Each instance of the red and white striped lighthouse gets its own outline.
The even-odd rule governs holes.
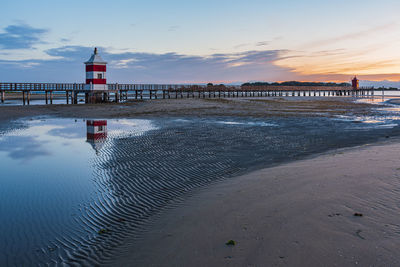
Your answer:
[[[88,90],[107,90],[108,88],[106,82],[106,66],[107,62],[104,61],[98,53],[97,48],[95,48],[93,53],[89,60],[84,63],[86,66],[86,84],[85,89]]]

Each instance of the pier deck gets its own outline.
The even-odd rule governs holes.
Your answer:
[[[85,90],[85,84],[71,83],[0,83],[0,88],[1,102],[4,103],[7,93],[13,93],[18,92],[23,94],[21,96],[23,104],[30,104],[31,94],[42,94],[46,104],[52,104],[55,93],[59,97],[65,98],[66,104],[77,104],[79,97],[85,96],[85,102],[88,103],[90,94],[96,93],[102,95],[102,99],[108,102],[114,101],[115,102],[125,101],[129,99],[156,99],[161,98],[165,99],[176,98],[214,98],[237,97],[272,97],[279,96],[283,97],[296,96],[317,96],[321,97],[336,96],[367,97],[374,95],[374,88],[362,88],[355,90],[351,87],[315,86],[229,86],[217,85],[213,86],[197,85],[155,84],[108,84],[108,90],[100,91]]]

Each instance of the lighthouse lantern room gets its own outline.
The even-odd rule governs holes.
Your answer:
[[[108,89],[108,87],[106,83],[106,66],[107,62],[104,61],[98,53],[97,47],[96,49],[95,47],[94,51],[89,60],[84,63],[86,68],[86,81],[85,90],[99,90],[103,91]]]

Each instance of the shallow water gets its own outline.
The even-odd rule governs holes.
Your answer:
[[[396,98],[400,98],[400,90],[384,91],[378,90],[374,90],[374,96],[365,96],[357,98],[359,102],[376,103],[380,103],[387,100]],[[7,93],[4,104],[0,102],[0,106],[4,105],[9,106],[18,106],[23,105],[22,96],[18,99],[7,99]],[[46,105],[45,99],[44,92],[36,92],[35,95],[41,95],[43,99],[30,99],[30,105]],[[53,100],[53,104],[66,104],[66,99],[64,93],[57,93]],[[144,90],[143,94],[142,99],[150,99],[150,91]],[[78,104],[84,104],[85,98],[81,93],[78,97]],[[135,100],[134,92],[130,91],[128,94],[128,100]],[[313,91],[306,91],[306,96],[311,97],[313,96]],[[158,91],[158,98],[162,98],[162,94]],[[110,99],[114,101],[115,97],[112,93]],[[326,96],[331,98],[337,96],[328,96],[328,92],[326,90]],[[292,96],[288,96],[288,98],[293,98]],[[125,100],[121,100],[120,102],[125,102]],[[320,94],[323,95],[323,90]],[[286,97],[284,95],[279,97]],[[173,94],[171,98],[174,98]],[[260,98],[266,98],[265,96]]]
[[[0,224],[3,228],[0,232],[0,265],[18,265],[75,263],[86,265],[106,263],[113,257],[113,252],[123,241],[125,236],[138,235],[148,219],[164,207],[182,200],[196,188],[220,179],[228,178],[245,172],[340,147],[352,146],[375,141],[386,136],[394,136],[400,133],[399,121],[395,112],[385,112],[373,117],[342,116],[334,118],[272,118],[264,119],[224,118],[186,118],[107,120],[107,139],[88,140],[86,122],[82,120],[46,118],[18,122],[23,126],[0,134],[0,167],[1,171],[0,204]]]

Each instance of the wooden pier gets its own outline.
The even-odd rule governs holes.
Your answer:
[[[109,90],[101,91],[97,91],[85,90],[85,84],[69,83],[0,83],[0,88],[1,102],[4,103],[8,93],[21,93],[22,102],[24,106],[30,104],[32,94],[43,96],[46,104],[53,104],[53,99],[65,99],[65,104],[78,104],[78,102],[93,103],[100,99],[98,102],[115,102],[126,101],[129,99],[147,99],[196,98],[219,98],[242,97],[324,97],[337,96],[360,97],[370,97],[374,96],[374,88],[361,88],[356,90],[351,87],[309,86],[230,86],[218,85],[214,86],[196,85],[154,84],[107,84]]]

